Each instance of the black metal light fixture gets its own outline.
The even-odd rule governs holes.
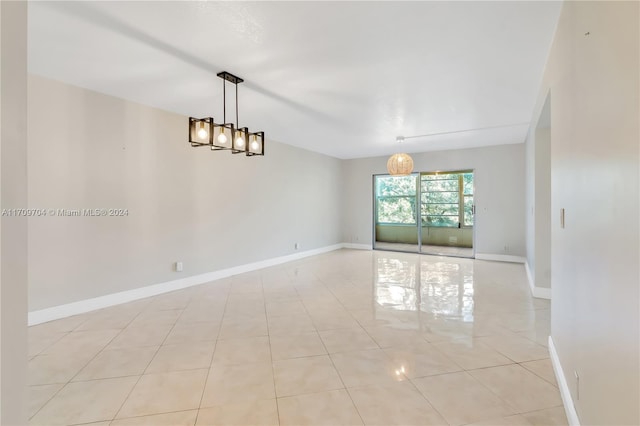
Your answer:
[[[264,132],[250,132],[247,127],[240,128],[238,124],[238,85],[245,80],[225,71],[216,74],[223,79],[223,124],[217,124],[212,117],[200,118],[189,117],[189,142],[192,147],[198,147],[209,146],[211,150],[215,151],[222,150],[230,150],[234,154],[245,153],[246,156],[264,155]],[[226,81],[235,85],[236,124],[226,122]]]

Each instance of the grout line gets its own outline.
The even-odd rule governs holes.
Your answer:
[[[274,398],[276,406],[276,412],[278,420],[278,424],[281,423],[277,392],[275,384],[276,377],[271,342],[271,337],[270,333],[268,317],[266,309],[266,301],[264,298],[264,281],[261,272],[260,274],[260,279],[261,287],[263,298],[263,306],[266,322],[267,332],[267,336],[269,343],[269,351],[270,361],[272,372],[272,378],[273,390]]]
[[[364,419],[354,400],[348,389],[340,372],[337,368],[333,359],[327,348],[325,343],[320,334],[319,329],[318,331],[316,327],[316,332],[326,352],[326,356],[330,361],[336,373],[342,384],[343,388],[346,392],[354,407],[363,425],[365,424]],[[308,311],[307,307],[303,302],[303,306],[307,314],[307,315],[311,316]],[[319,280],[320,282],[324,284],[323,280]],[[333,294],[330,289],[328,290]],[[357,320],[353,319],[357,322]]]
[[[151,358],[142,372],[138,377],[138,379],[135,384],[134,384],[116,412],[111,421],[114,421],[130,397],[133,391],[137,386],[144,375],[146,371],[156,357],[161,348],[168,337],[171,333],[180,318],[184,312],[184,308],[182,308],[180,313],[160,344],[157,349],[155,353]],[[136,318],[141,315],[143,311],[146,311],[153,301],[158,296],[154,296],[151,300],[145,307],[140,313]]]
[[[550,381],[546,378],[539,374],[537,372],[530,369],[523,365],[521,364],[532,362],[547,360],[551,363],[551,362],[550,358],[545,358],[536,360],[529,361],[525,361],[517,364],[524,368],[527,371],[533,374],[548,383],[559,389],[559,386],[557,382],[554,377],[554,379],[555,383]],[[553,371],[553,367],[551,367],[552,373]]]
[[[184,410],[179,410],[163,412],[160,412],[152,414],[137,415],[123,418],[119,419],[115,419],[115,418],[110,421],[111,423],[118,420],[133,419],[142,418],[151,416],[160,415],[179,413],[191,411],[197,411],[197,409],[186,409]],[[96,423],[101,423],[101,421],[96,421],[98,422],[85,423],[81,423],[77,425],[90,425]]]
[[[73,376],[64,383],[62,387],[49,398],[30,418],[30,419],[34,417],[69,384],[74,383],[73,380],[76,376],[103,352],[105,347],[109,345],[113,340],[123,332],[124,328],[123,328],[111,339],[90,359],[83,365],[79,368]],[[67,334],[64,337],[71,335],[72,331]],[[41,356],[46,356],[51,354],[44,354]],[[104,330],[93,330],[96,331],[106,331]],[[28,385],[31,386],[39,386],[37,385]]]
[[[475,382],[479,383],[482,387],[486,388],[489,392],[495,396],[503,403],[508,407],[514,410],[514,414],[520,414],[520,413],[519,409],[510,403],[505,400],[504,399],[485,384],[478,379],[473,375],[468,372],[465,371],[466,374],[472,378]],[[508,366],[515,365],[513,364],[509,364]],[[487,367],[490,368],[492,367]]]
[[[450,424],[446,419],[445,417],[435,406],[427,397],[428,396],[424,395],[413,381],[413,379],[409,378],[407,380],[410,384],[427,403],[428,405],[432,407],[435,412],[448,424]],[[450,374],[448,373],[442,373],[445,374]]]
[[[216,335],[216,339],[214,342],[214,348],[212,353],[211,358],[207,372],[202,392],[198,406],[195,419],[194,421],[194,425],[197,424],[200,411],[202,407],[202,403],[206,389],[210,374],[213,361],[217,347],[218,342],[220,333],[222,329],[223,319],[224,321],[224,315],[226,311],[230,293],[231,291],[231,284],[229,284],[229,289],[226,293],[222,317],[220,320],[220,326]]]
[[[43,404],[37,410],[29,419],[31,419],[37,415],[42,409],[70,383],[76,383],[72,380],[101,354],[110,343],[114,340],[140,315],[142,311],[135,315],[133,317],[111,340],[104,345],[102,349],[97,352],[94,357],[88,360],[67,382],[54,384],[62,384],[62,386]],[[45,356],[50,354],[43,354],[43,352],[50,348],[64,338],[74,332],[93,332],[109,330],[112,329],[83,330],[79,330],[80,327],[88,322],[95,313],[86,313],[78,315],[87,315],[88,317],[71,330],[64,333],[67,333],[43,350],[36,356],[40,355]],[[42,386],[47,384],[43,384],[29,385],[27,386]]]
[[[66,384],[56,383],[54,384],[33,385],[28,385],[27,388],[29,388],[33,386],[51,386],[57,384],[61,384],[62,386],[49,398],[35,411],[33,415],[30,416],[28,420],[30,420],[34,418],[57,394],[66,386]]]
[[[61,334],[64,334],[57,339],[46,346],[37,353],[36,354],[28,355],[31,359],[43,354],[43,352],[47,350],[54,345],[60,341],[60,340],[68,335],[74,331],[62,331]]]

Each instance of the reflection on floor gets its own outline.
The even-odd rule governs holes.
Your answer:
[[[403,252],[412,253],[418,253],[418,246],[419,245],[415,244],[395,243],[381,242],[376,241],[374,248],[377,250],[386,250]]]
[[[465,257],[470,258],[474,256],[473,248],[461,247],[445,246],[423,245],[422,248],[422,253],[424,254],[441,255],[448,256]]]
[[[473,256],[473,249],[464,247],[443,246],[429,245],[422,245],[422,254],[439,255],[472,258]],[[375,249],[380,250],[386,250],[406,252],[414,253],[418,252],[418,245],[416,244],[395,243],[381,242],[375,242]]]
[[[341,250],[138,301],[29,328],[30,423],[43,425],[95,423],[101,425],[327,424],[444,425],[474,424],[543,425],[567,424],[546,346],[549,329],[549,301],[531,298],[523,265],[376,251]]]

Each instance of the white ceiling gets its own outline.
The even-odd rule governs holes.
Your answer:
[[[222,81],[215,74],[223,69],[246,79],[239,87],[240,125],[266,132],[267,138],[341,158],[353,158],[386,155],[399,150],[394,137],[459,132],[446,135],[411,138],[402,143],[402,151],[413,152],[524,142],[561,5],[557,2],[175,2],[29,2],[29,72],[189,116],[211,116],[222,122]],[[234,98],[228,96],[229,110]]]

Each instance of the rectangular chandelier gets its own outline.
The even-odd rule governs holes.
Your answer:
[[[212,151],[229,150],[234,154],[240,154],[244,153],[247,156],[264,156],[264,132],[260,131],[256,132],[250,132],[248,127],[240,127],[238,124],[238,85],[244,81],[243,79],[224,71],[217,74],[217,76],[223,79],[223,123],[217,124],[212,117],[202,118],[189,117],[189,142],[192,147],[199,147],[208,146]],[[235,85],[236,124],[226,122],[226,82],[228,81]]]

